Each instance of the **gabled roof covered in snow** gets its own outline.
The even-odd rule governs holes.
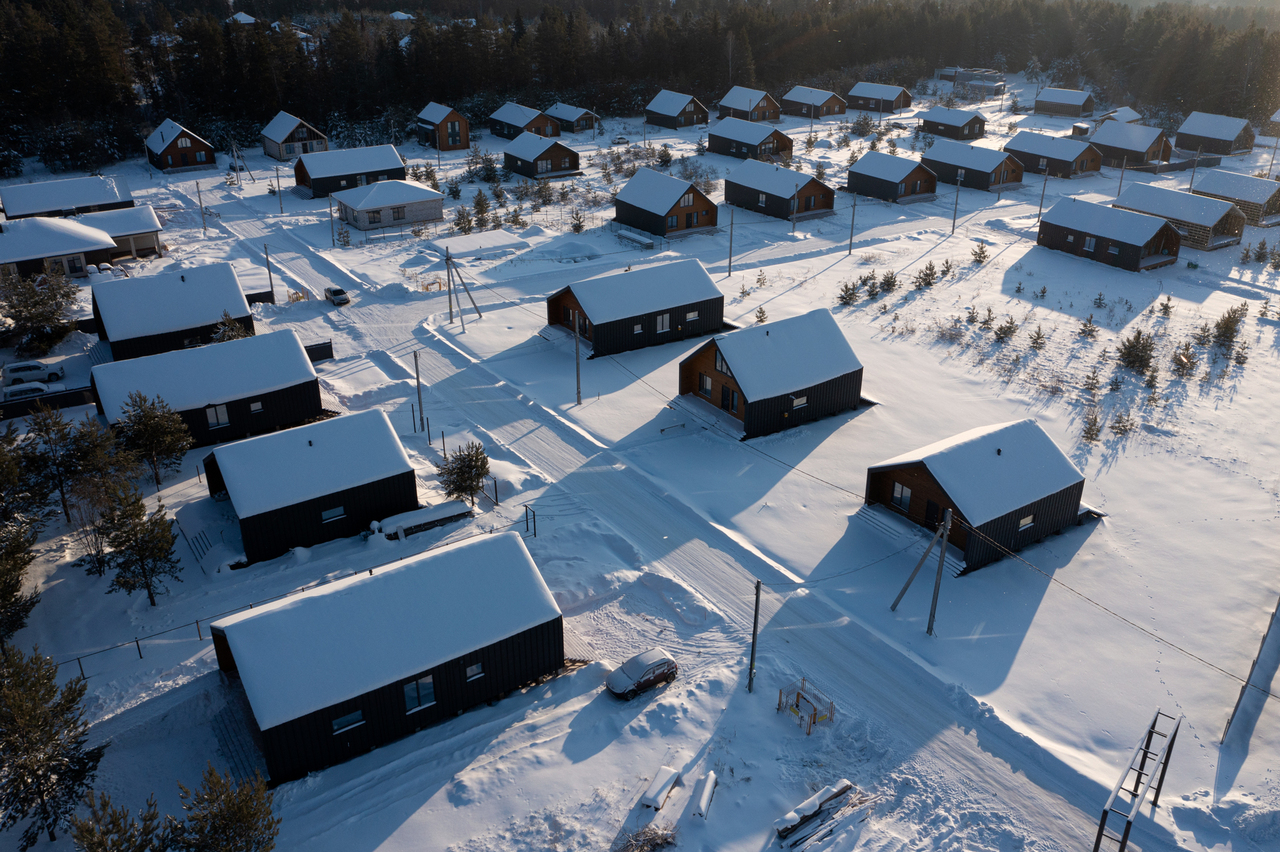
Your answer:
[[[849,169],[850,173],[892,182],[901,182],[916,168],[922,164],[918,161],[877,151],[871,151],[863,154]]]
[[[103,230],[83,224],[75,220],[34,217],[0,222],[0,264],[71,255],[116,247],[114,239]]]
[[[242,519],[412,471],[413,467],[386,415],[381,409],[371,409],[219,446],[213,453],[237,515]]]
[[[401,11],[396,11],[391,13],[389,17],[393,20],[400,21],[410,21],[415,20],[415,15]]]
[[[789,318],[748,327],[715,338],[715,342],[731,370],[734,378],[748,401],[755,402],[813,386],[860,369],[862,365],[828,309],[823,308]]]
[[[646,105],[646,110],[660,115],[675,116],[681,113],[690,102],[697,100],[689,95],[663,89]]]
[[[258,20],[243,12],[238,12],[226,19],[225,23],[233,23],[245,25],[254,24]]]
[[[784,100],[793,101],[814,106],[821,106],[832,98],[839,100],[844,104],[844,99],[830,91],[803,86],[794,86],[783,98]]]
[[[175,411],[192,410],[315,381],[317,375],[295,331],[287,330],[186,349],[182,349],[129,360],[99,364],[92,368],[93,379],[108,423],[118,423],[131,392],[139,391],[150,397],[160,397]]]
[[[775,132],[775,127],[769,124],[749,121],[733,117],[729,117],[721,120],[712,127],[710,133],[717,136],[738,142],[757,146]]]
[[[490,119],[503,122],[518,127],[524,127],[540,115],[540,111],[511,102],[507,102],[489,116]]]
[[[282,143],[300,124],[304,124],[304,121],[284,111],[280,111],[261,132],[262,136],[273,142]]]
[[[92,286],[92,293],[108,337],[112,340],[123,340],[216,324],[225,310],[237,318],[252,315],[231,263],[221,262],[206,265],[179,269],[149,276],[97,281]]]
[[[571,291],[592,323],[596,325],[642,315],[676,306],[722,298],[721,293],[698,259],[685,259],[619,273],[611,273],[575,283],[566,288]]]
[[[1083,481],[1083,475],[1034,420],[1028,419],[973,429],[870,466],[869,471],[923,463],[971,525],[979,526]]]
[[[1103,123],[1092,136],[1090,141],[1095,144],[1105,145],[1126,150],[1144,152],[1153,146],[1163,133],[1161,129],[1116,120]]]
[[[686,192],[697,190],[692,183],[646,168],[640,168],[618,193],[616,199],[650,212],[665,216]]]
[[[1042,221],[1047,223],[1093,235],[1105,236],[1132,245],[1143,245],[1153,238],[1167,222],[1162,218],[1065,197],[1043,214]]]
[[[961,168],[991,173],[997,169],[1009,158],[1009,154],[1001,150],[971,145],[948,139],[938,139],[922,155],[922,160],[932,160]]]
[[[551,107],[545,110],[545,114],[562,123],[572,124],[583,117],[588,115],[598,117],[596,114],[587,109],[563,103],[564,102],[558,102]]]
[[[1148,184],[1134,182],[1129,184],[1111,204],[1116,207],[1129,209],[1170,220],[1175,220],[1212,227],[1234,210],[1239,216],[1244,216],[1231,202]]]
[[[435,126],[443,123],[451,112],[453,112],[453,108],[433,101],[426,106],[417,116],[419,122],[431,126]]]
[[[148,137],[145,143],[147,148],[153,153],[159,155],[180,133],[185,133],[206,145],[212,147],[208,142],[167,117]]]
[[[783,198],[792,198],[800,189],[816,179],[812,176],[776,165],[755,160],[745,160],[729,173],[726,180],[754,190]]]
[[[1108,120],[1112,120],[1127,123],[1134,122],[1142,120],[1142,115],[1135,110],[1126,106],[1105,113],[1099,117],[1099,121]]]
[[[136,207],[96,212],[79,215],[75,220],[84,225],[102,230],[113,238],[119,238],[143,234],[160,232],[163,228],[151,205]]]
[[[1090,146],[1088,142],[1065,137],[1056,137],[1029,131],[1019,131],[1004,147],[1004,151],[1016,151],[1031,154],[1035,156],[1066,161],[1073,161],[1087,151]]]
[[[394,180],[379,181],[363,186],[331,193],[332,197],[348,207],[358,211],[377,209],[439,199],[443,199],[443,193],[417,183],[398,179]]]
[[[755,108],[763,100],[768,97],[767,92],[740,86],[733,86],[720,100],[719,106],[748,112]]]
[[[0,204],[9,218],[70,210],[75,208],[115,204],[133,199],[128,183],[123,178],[113,177],[91,176],[87,177],[0,186]]]
[[[224,633],[259,728],[265,730],[410,677],[560,617],[559,608],[520,536],[511,532],[455,543],[214,621],[214,628]],[[431,617],[424,617],[423,605],[431,601]]]
[[[949,108],[936,106],[915,115],[917,118],[951,126],[961,127],[976,118],[980,119],[985,123],[989,120],[980,113],[975,111]]]
[[[1203,137],[1217,140],[1232,141],[1250,124],[1247,119],[1200,112],[1196,111],[1190,114],[1178,129],[1177,133]]]
[[[1264,204],[1280,190],[1280,182],[1222,170],[1212,169],[1200,173],[1193,188],[1196,192],[1204,192],[1212,194],[1260,204]]]
[[[1078,90],[1055,88],[1045,88],[1036,96],[1036,101],[1074,106],[1083,106],[1091,96],[1089,92]]]
[[[848,93],[849,97],[873,98],[890,101],[894,100],[907,90],[900,86],[867,82],[858,82]]]
[[[393,170],[404,168],[404,163],[397,149],[391,144],[350,149],[313,152],[304,154],[299,158],[310,178],[324,178],[363,173],[375,172],[382,169]]]
[[[525,131],[510,142],[503,150],[503,154],[508,154],[519,159],[532,162],[554,145],[558,143],[563,144],[559,138],[541,136],[537,134]]]

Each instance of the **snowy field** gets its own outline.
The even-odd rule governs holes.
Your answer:
[[[18,640],[89,676],[87,705],[97,739],[110,741],[97,786],[135,809],[154,791],[162,810],[179,811],[177,781],[192,785],[207,764],[232,769],[219,722],[231,711],[209,641],[207,620],[241,606],[503,526],[525,532],[526,504],[538,517],[526,542],[572,628],[602,660],[618,661],[661,643],[682,665],[676,682],[625,704],[601,689],[607,664],[592,664],[277,790],[281,850],[600,850],[649,821],[676,827],[683,850],[776,849],[773,822],[819,789],[845,777],[876,798],[868,819],[813,847],[828,850],[1074,850],[1091,847],[1100,811],[1156,707],[1184,719],[1158,809],[1145,808],[1131,840],[1141,850],[1274,850],[1280,843],[1280,703],[1267,697],[1280,661],[1280,634],[1258,651],[1280,591],[1275,559],[1280,498],[1280,340],[1275,310],[1280,273],[1240,259],[1240,250],[1185,251],[1176,266],[1134,274],[1035,247],[1037,209],[1066,196],[1107,203],[1118,192],[1119,170],[1070,181],[1035,177],[1003,196],[940,185],[937,200],[903,207],[859,197],[851,237],[852,196],[837,192],[835,215],[792,224],[736,209],[730,262],[729,207],[720,207],[720,228],[645,252],[609,231],[612,205],[586,209],[588,230],[571,233],[568,205],[552,204],[515,233],[527,245],[461,263],[480,311],[451,322],[433,233],[334,246],[327,202],[267,194],[274,161],[248,156],[256,180],[228,187],[216,171],[158,178],[139,160],[114,166],[139,201],[163,208],[169,256],[136,264],[132,274],[230,260],[248,289],[267,288],[266,245],[279,304],[253,306],[260,333],[293,328],[305,344],[332,339],[336,359],[316,365],[330,408],[386,410],[414,463],[424,504],[444,499],[433,473],[441,447],[478,439],[490,452],[501,504],[482,500],[474,520],[400,540],[339,540],[231,572],[239,544],[233,517],[208,498],[199,449],[158,496],[180,522],[184,577],[152,610],[144,597],[104,596],[108,580],[84,576],[73,538],[58,524],[43,535],[34,572],[44,596]],[[877,404],[747,443],[717,409],[677,394],[677,365],[702,339],[582,362],[582,405],[576,404],[572,336],[546,324],[545,296],[584,277],[681,258],[699,258],[725,296],[726,320],[747,325],[762,306],[771,321],[829,307],[865,367],[864,394]],[[1084,501],[1107,515],[959,579],[944,572],[935,637],[926,636],[932,566],[891,613],[889,605],[928,544],[928,534],[862,502],[867,466],[969,428],[1034,417],[1086,475]],[[1247,364],[1204,356],[1191,377],[1173,374],[1172,350],[1243,301]],[[807,736],[777,709],[778,690],[803,675],[835,700],[835,719]],[[638,142],[640,122],[609,119],[599,137],[562,137],[584,156],[579,185],[609,196],[594,156],[619,132]],[[1115,361],[1118,342],[1138,328],[1156,333],[1160,374],[1154,390]],[[843,184],[848,149],[803,146],[809,123],[783,119],[808,174],[822,161],[830,184]],[[1011,115],[987,101],[987,147],[1003,145],[1009,125],[1067,134],[1071,120]],[[899,274],[898,291],[839,307],[840,285],[873,270]],[[69,387],[87,380],[92,337],[76,334],[60,347]],[[663,764],[684,774],[662,811],[641,810],[639,799]],[[754,582],[764,581],[755,693],[746,692]],[[647,139],[691,158],[699,132],[647,128]],[[1275,139],[1262,136],[1253,154],[1224,161],[1223,169],[1266,172]],[[721,780],[707,819],[692,814],[694,783],[710,770]],[[950,260],[956,271],[928,291],[910,287],[916,269]],[[989,310],[1020,328],[1006,343],[965,316]],[[1128,174],[1123,178],[1185,190],[1190,173]],[[415,351],[431,438],[416,430]],[[1256,656],[1256,673],[1225,743],[1222,732]],[[1096,444],[1082,440],[1087,412],[1096,406],[1105,426]],[[462,173],[465,151],[440,157],[440,181]],[[318,297],[335,283],[353,295],[341,309]],[[739,161],[709,153],[695,159],[722,174]],[[410,163],[437,162],[437,152],[404,144]],[[1280,240],[1280,234],[1247,227],[1243,243]],[[1124,413],[1136,424],[1126,435],[1109,428]],[[830,121],[815,128],[823,143],[839,135]],[[1092,340],[1077,333],[1088,316],[1100,329]],[[971,262],[980,241],[991,260]],[[310,298],[286,303],[286,287]]]

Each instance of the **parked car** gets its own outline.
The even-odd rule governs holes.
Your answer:
[[[639,693],[660,684],[674,680],[678,672],[678,666],[674,659],[662,648],[654,648],[635,656],[624,663],[609,674],[606,679],[606,686],[611,692],[628,700],[635,698]]]
[[[326,287],[324,290],[324,297],[330,301],[336,306],[347,304],[350,302],[349,296],[343,288],[333,287]]]
[[[59,364],[53,364],[40,361],[15,361],[4,365],[2,369],[3,377],[0,384],[5,387],[22,384],[28,382],[57,382],[65,377],[65,369]]]
[[[47,384],[39,382],[27,382],[22,384],[4,388],[4,402],[12,401],[40,396],[50,393],[61,392],[66,388],[61,384]]]
[[[612,139],[611,144],[616,145],[624,145],[629,144],[629,140],[627,137],[619,135]]]

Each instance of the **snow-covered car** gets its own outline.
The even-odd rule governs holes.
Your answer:
[[[350,301],[349,295],[342,288],[334,287],[325,287],[323,296],[336,306],[348,304]]]
[[[633,699],[641,692],[659,684],[674,680],[678,672],[678,665],[671,655],[661,648],[654,648],[635,656],[616,668],[607,677],[605,683],[610,692],[627,700]]]
[[[27,382],[22,384],[6,387],[3,393],[5,402],[41,396],[50,393],[61,392],[66,388],[61,384],[49,384],[38,382]]]
[[[620,135],[615,137],[611,140],[611,144],[615,144],[616,145],[620,144],[622,145],[629,144],[629,138]]]
[[[3,377],[0,384],[5,387],[22,384],[28,382],[56,382],[65,377],[65,370],[61,365],[48,363],[40,361],[15,361],[4,365],[2,369]]]

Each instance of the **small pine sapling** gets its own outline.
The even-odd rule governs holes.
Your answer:
[[[1083,383],[1083,388],[1091,397],[1094,396],[1100,387],[1100,376],[1098,367],[1094,367],[1086,376]]]
[[[986,314],[979,320],[979,326],[984,329],[991,329],[994,322],[994,313],[992,308],[988,307],[986,310]]]
[[[571,230],[576,234],[581,234],[585,228],[586,220],[581,210],[575,207],[572,211],[570,216],[571,226]]]
[[[764,307],[760,305],[755,313],[755,320],[757,324],[762,324],[766,322],[768,318]]]
[[[954,265],[951,259],[949,258],[944,260],[939,274],[939,280],[945,279],[947,277],[954,271]]]
[[[1047,286],[1042,286],[1039,291],[1035,293],[1036,297],[1042,300],[1047,299]]]
[[[971,251],[973,261],[975,264],[980,265],[986,262],[990,257],[984,242],[980,240],[976,248]]]
[[[703,155],[707,153],[707,145],[705,136],[700,135],[695,143],[695,153],[698,155]]]
[[[1078,330],[1079,335],[1088,339],[1095,339],[1100,327],[1093,323],[1093,314],[1090,314],[1081,324]]]
[[[1254,250],[1253,257],[1255,262],[1264,264],[1268,262],[1269,258],[1269,253],[1266,240],[1262,239],[1257,245]]]
[[[203,776],[201,787],[194,791],[179,783],[180,796],[186,816],[184,822],[170,821],[174,849],[197,851],[234,850],[238,852],[269,852],[274,849],[281,821],[274,813],[273,796],[260,775],[242,781],[220,773],[209,764]]]
[[[1248,360],[1249,345],[1246,341],[1242,341],[1237,344],[1233,358],[1235,364],[1239,366],[1244,366]]]
[[[1133,429],[1134,425],[1133,421],[1127,411],[1123,411],[1115,417],[1111,424],[1111,430],[1117,435],[1122,437],[1128,434]]]
[[[740,286],[739,296],[744,299],[750,295],[751,292],[746,285],[744,281]]]
[[[1252,259],[1252,243],[1243,245],[1240,257],[1240,264],[1245,265],[1249,264]]]
[[[455,499],[469,499],[475,506],[475,495],[483,489],[485,477],[489,475],[489,459],[482,445],[477,442],[470,442],[451,453],[436,466],[438,478],[448,497]]]
[[[767,286],[768,282],[767,276],[764,270],[762,268],[758,273],[756,280],[756,287],[759,288]]]
[[[1014,292],[1017,294],[1020,294],[1024,292],[1024,287],[1023,283],[1020,279],[1016,284]]]
[[[1139,329],[1135,329],[1129,337],[1122,339],[1118,349],[1118,357],[1121,365],[1140,375],[1146,374],[1151,367],[1154,355],[1155,345],[1154,336]]]
[[[1144,385],[1149,389],[1154,391],[1158,387],[1159,377],[1159,365],[1153,362],[1148,371],[1145,378]]]
[[[1280,271],[1280,247],[1272,249],[1269,254],[1269,266],[1274,271]]]
[[[825,181],[826,177],[826,168],[825,163],[819,162],[815,167],[814,178],[819,181]]]
[[[1198,356],[1190,341],[1186,341],[1176,349],[1172,359],[1173,370],[1175,375],[1180,378],[1185,379],[1195,375],[1199,362]]]
[[[1107,303],[1103,293],[1100,291],[1093,301],[1093,305],[1095,308],[1102,309],[1106,307]]]
[[[462,191],[461,184],[456,176],[446,181],[446,192],[449,197],[454,200],[460,200]]]
[[[1113,374],[1109,382],[1108,387],[1109,392],[1114,393],[1119,393],[1123,387],[1123,376],[1117,372]]]
[[[1047,339],[1042,330],[1041,326],[1038,324],[1036,330],[1032,334],[1029,341],[1032,348],[1037,351],[1042,350],[1046,344]]]
[[[474,221],[467,207],[463,205],[459,205],[456,209],[455,216],[453,223],[453,228],[460,233],[466,235],[471,234],[474,229],[475,225]]]
[[[854,305],[857,301],[858,297],[858,283],[851,279],[842,283],[838,296],[838,304],[846,307]]]
[[[1164,301],[1160,302],[1159,305],[1160,312],[1162,316],[1167,318],[1171,316],[1174,308],[1170,295],[1166,294]]]
[[[1094,443],[1101,437],[1102,424],[1097,409],[1091,409],[1085,414],[1084,426],[1082,434],[1082,439],[1089,443]]]
[[[917,271],[913,279],[915,289],[920,290],[933,287],[938,280],[938,273],[932,261],[928,261],[923,268]]]
[[[995,328],[994,335],[997,342],[1005,342],[1013,338],[1019,329],[1018,325],[1010,314],[1005,321]]]
[[[887,271],[881,276],[880,283],[880,290],[885,293],[892,293],[897,289],[899,281],[896,274],[892,271]]]
[[[967,323],[972,324],[977,323],[979,319],[979,315],[975,306],[968,306],[965,319]]]
[[[1197,346],[1208,346],[1212,342],[1213,336],[1213,329],[1206,323],[1202,323],[1200,327],[1195,330],[1192,334],[1193,340]]]
[[[657,151],[656,160],[658,165],[663,168],[669,167],[673,160],[673,155],[669,145],[664,143]]]

